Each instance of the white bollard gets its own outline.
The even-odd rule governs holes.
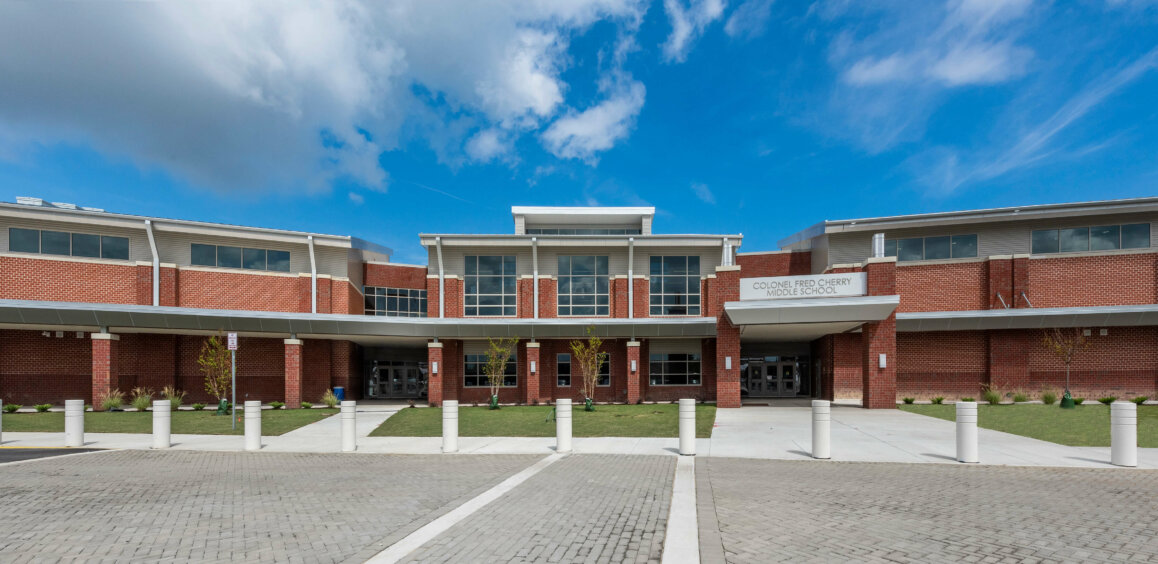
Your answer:
[[[84,415],[85,405],[84,400],[65,400],[65,446],[70,447],[84,447]]]
[[[956,402],[956,429],[957,461],[965,463],[979,463],[978,438],[978,415],[976,402],[960,402]]]
[[[261,401],[244,401],[244,422],[245,450],[250,451],[256,451],[261,449]]]
[[[354,452],[356,449],[356,401],[341,401],[341,448],[342,452]]]
[[[458,430],[459,406],[457,400],[444,400],[442,410],[442,428],[443,434],[442,453],[454,453],[458,451]]]
[[[572,452],[572,400],[568,398],[561,398],[556,400],[556,413],[557,441],[556,452],[561,453]]]
[[[816,459],[830,459],[831,406],[829,401],[825,400],[812,400],[812,456]]]
[[[1111,463],[1118,466],[1129,467],[1137,467],[1137,405],[1128,401],[1116,401],[1111,404]]]
[[[679,455],[696,455],[696,403],[695,399],[686,398],[678,400],[679,410],[678,416],[679,420],[678,426],[679,432]]]
[[[153,403],[153,449],[166,449],[171,447],[171,404],[170,400],[155,400]]]

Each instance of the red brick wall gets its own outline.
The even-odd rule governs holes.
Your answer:
[[[180,282],[178,286],[179,306],[184,307],[236,310],[278,311],[287,312],[308,312],[310,303],[309,290],[310,281],[308,277],[253,274],[182,269],[179,274]],[[319,291],[323,284],[319,279]],[[319,296],[319,303],[324,303]]]
[[[862,327],[863,360],[862,365],[862,406],[869,409],[886,408],[895,408],[897,359],[896,354],[896,316],[893,312],[883,321],[871,323],[865,323]],[[864,267],[867,274],[869,295],[892,295],[896,293],[896,262],[870,262]],[[880,355],[886,355],[885,367],[880,367],[879,360]]]
[[[726,315],[720,315],[717,319],[717,334],[712,347],[704,347],[711,350],[711,356],[704,352],[704,364],[712,364],[714,369],[715,393],[718,407],[740,407],[741,400],[740,391],[740,332],[738,327],[732,324]],[[739,286],[740,270],[717,270],[712,296],[714,305],[713,311],[722,312],[724,303],[739,300]],[[732,359],[732,367],[729,371],[726,367],[726,359],[729,355]]]
[[[425,267],[396,265],[364,264],[364,283],[368,286],[416,289],[428,289],[427,276],[429,270]]]
[[[133,264],[112,264],[16,257],[0,257],[0,299],[8,299],[133,304],[138,303],[138,267]],[[147,303],[151,303],[151,288],[150,292]]]
[[[518,306],[516,309],[516,315],[520,318],[534,318],[534,283],[532,278],[520,278],[516,280],[517,300]]]
[[[539,285],[540,298],[539,303],[539,317],[545,319],[558,317],[557,300],[557,280],[549,278],[540,278]]]
[[[988,381],[989,353],[989,339],[984,331],[963,331],[957,332],[897,333],[897,396],[924,399],[940,396],[956,399],[964,396],[978,398],[982,387]]]
[[[634,301],[634,318],[645,318],[649,317],[650,308],[649,303],[650,284],[649,280],[642,278],[633,279]]]
[[[50,337],[44,337],[40,331],[12,330],[0,330],[0,354],[3,360],[0,364],[0,396],[6,404],[12,403],[30,406],[39,403],[61,404],[68,399],[82,399],[91,404],[91,360],[92,348],[88,333],[83,333],[82,338],[77,338],[75,332],[64,332],[63,337],[57,338],[55,332],[50,332]]]
[[[1109,255],[1077,257],[1037,258],[1028,261],[1028,297],[1034,307],[1060,307],[1153,304],[1156,300],[1155,272],[1158,265],[1157,253]]]
[[[956,263],[911,265],[897,266],[896,271],[896,291],[902,296],[897,312],[967,310],[976,310],[987,309],[989,304],[988,296],[989,290],[988,272],[989,268],[986,262],[964,262]],[[1003,295],[1008,302],[1011,296],[1006,291]]]
[[[738,254],[735,259],[736,263],[741,266],[745,277],[765,277],[799,275],[808,275],[812,273],[811,251],[798,251],[796,252],[786,252],[762,254]]]

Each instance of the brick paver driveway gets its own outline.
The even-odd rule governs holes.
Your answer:
[[[805,561],[958,561],[981,562],[1089,561],[1158,561],[1158,494],[1158,470],[1039,468],[958,465],[769,461],[715,458],[697,460],[698,496],[714,495],[715,515],[700,515],[701,528],[719,522],[716,553],[722,540],[725,558],[731,562]]]
[[[424,524],[538,460],[540,456],[420,456],[114,451],[0,466],[0,562],[75,560],[153,562],[157,560],[235,562],[283,561],[310,562],[361,561]]]

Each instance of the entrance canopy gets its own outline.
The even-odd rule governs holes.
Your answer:
[[[899,306],[899,295],[883,296],[863,296],[832,298],[782,299],[725,302],[724,309],[732,323],[741,327],[741,340],[775,340],[808,341],[829,334],[851,331],[864,323],[884,320]]]

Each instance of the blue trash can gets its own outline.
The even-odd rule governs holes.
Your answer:
[[[344,387],[334,387],[333,389],[335,397],[340,401],[345,401],[345,391]]]

